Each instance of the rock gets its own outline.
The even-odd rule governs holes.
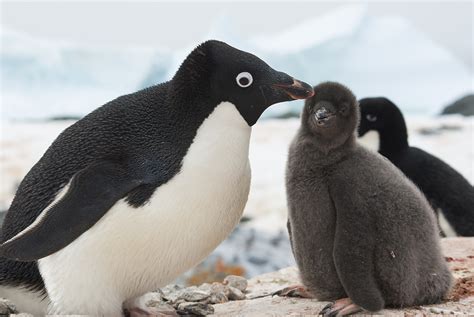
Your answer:
[[[14,314],[18,313],[18,312],[15,306],[12,302],[7,299],[0,298],[0,316],[9,316],[10,314]]]
[[[196,315],[203,316],[209,315],[214,313],[214,309],[211,305],[203,303],[197,302],[192,302],[190,303],[187,302],[179,304],[178,309],[178,313],[181,314],[192,314]]]
[[[464,116],[474,116],[474,94],[469,94],[457,100],[451,104],[447,106],[442,110],[441,114],[460,114]]]
[[[176,316],[178,315],[174,307],[169,304],[164,300],[163,295],[160,291],[147,293],[142,296],[128,301],[124,303],[125,310],[131,315],[135,315],[132,313],[130,313],[130,310],[135,310],[139,309],[145,312],[149,315],[156,316]]]
[[[228,298],[231,300],[242,300],[246,298],[245,294],[240,290],[234,287],[230,286],[227,288],[229,289],[229,293]]]
[[[228,286],[233,287],[243,292],[245,291],[248,285],[247,279],[244,278],[244,277],[232,275],[229,275],[224,279],[223,284]]]
[[[225,294],[226,293],[220,292],[215,292],[217,293],[212,293],[209,299],[209,302],[212,304],[219,304],[223,303],[228,302],[229,299],[228,298]]]
[[[229,290],[227,286],[220,283],[215,282],[211,284],[211,293],[224,293],[227,297],[229,293]]]
[[[173,303],[177,301],[181,294],[181,292],[184,288],[181,286],[174,284],[170,284],[160,290],[163,299]]]
[[[149,315],[155,316],[159,316],[163,315],[168,316],[178,316],[178,314],[173,306],[164,302],[154,302],[148,307],[147,311]]]
[[[200,285],[199,284],[198,288],[203,291],[208,292],[212,291],[211,290],[211,284],[207,283],[204,283]]]
[[[153,305],[151,304],[153,303],[160,302],[164,302],[163,295],[161,292],[150,292],[140,297],[141,302],[142,302],[147,306]]]
[[[182,299],[188,302],[197,302],[202,301],[210,297],[211,293],[210,288],[208,291],[204,291],[197,288],[198,287],[192,286],[194,287],[189,287],[182,290],[179,299]]]

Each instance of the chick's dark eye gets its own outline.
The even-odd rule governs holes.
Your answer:
[[[236,80],[237,83],[240,87],[245,88],[249,87],[253,82],[253,78],[251,74],[248,72],[242,72],[237,75]]]
[[[374,115],[368,114],[367,113],[366,118],[369,122],[375,122],[377,119],[378,118]]]

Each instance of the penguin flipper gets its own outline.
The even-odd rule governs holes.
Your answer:
[[[34,261],[52,254],[67,246],[95,224],[115,203],[130,191],[143,183],[142,179],[132,176],[122,165],[109,161],[101,161],[90,165],[74,175],[68,188],[65,189],[65,194],[56,202],[42,212],[32,224],[0,246],[0,256],[20,261]]]
[[[334,260],[340,281],[349,297],[359,306],[370,311],[377,311],[383,308],[385,303],[375,278],[376,274],[374,266],[373,255],[373,249],[370,245],[358,243],[354,243],[354,231],[361,232],[367,232],[367,228],[362,226],[358,228],[357,222],[352,220],[341,225],[338,218],[338,220],[334,244]]]
[[[376,207],[365,204],[367,200],[359,195],[359,188],[362,187],[359,182],[347,182],[344,178],[344,181],[339,181],[339,185],[336,192],[345,194],[343,195],[333,195],[333,202],[337,213],[336,220],[336,229],[334,238],[333,257],[339,279],[346,293],[355,304],[369,311],[377,311],[381,309],[385,306],[385,301],[379,288],[376,278],[376,273],[374,257],[376,234],[373,229],[371,214],[368,210]]]

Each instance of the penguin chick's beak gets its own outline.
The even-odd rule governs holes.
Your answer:
[[[279,89],[283,90],[289,97],[294,100],[299,99],[304,99],[312,97],[314,95],[314,91],[312,87],[308,84],[292,78],[294,83],[290,84],[283,84],[277,83],[273,84],[273,87]]]
[[[324,125],[334,114],[326,109],[325,107],[322,107],[318,109],[317,110],[314,114],[315,119],[316,118],[318,125]]]
[[[315,112],[315,116],[317,120],[327,120],[331,115],[331,113],[324,107],[322,107]]]

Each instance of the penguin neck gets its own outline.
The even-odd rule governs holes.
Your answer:
[[[310,148],[312,152],[310,157],[314,159],[314,164],[321,167],[329,166],[334,164],[342,160],[349,155],[356,145],[356,137],[355,133],[352,134],[340,144],[331,144],[330,140],[321,139],[316,137],[312,134],[307,134],[303,132],[305,134],[304,139],[311,144],[308,148]]]
[[[398,111],[393,117],[391,123],[378,130],[380,142],[379,147],[379,153],[390,159],[398,154],[408,148],[408,135],[406,125],[401,113]]]

